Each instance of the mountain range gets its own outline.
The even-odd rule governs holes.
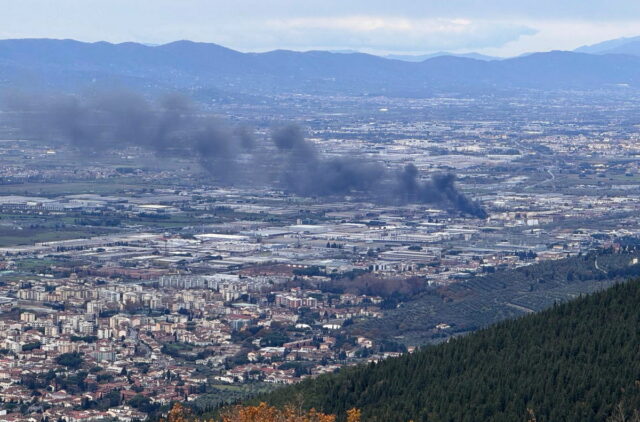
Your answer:
[[[501,58],[492,56],[485,55],[478,53],[473,52],[467,53],[454,53],[443,51],[433,53],[417,55],[395,54],[389,54],[381,57],[383,57],[394,60],[400,60],[412,62],[421,62],[433,58],[443,56],[450,56],[457,57],[468,58],[485,61],[496,60],[501,60]]]
[[[615,54],[640,55],[640,36],[636,37],[620,38],[578,48],[574,51],[579,53],[598,54]]]
[[[598,54],[582,51],[557,51],[538,53],[502,60],[489,60],[443,55],[416,62],[390,59],[361,53],[334,53],[322,51],[299,52],[278,50],[262,53],[243,53],[214,44],[180,41],[158,46],[150,46],[131,42],[118,44],[104,42],[88,43],[71,40],[33,39],[0,40],[0,88],[71,90],[97,88],[127,87],[156,92],[180,90],[202,97],[232,94],[269,95],[280,93],[296,93],[330,95],[379,95],[420,96],[444,93],[502,92],[516,89],[563,90],[627,89],[640,87],[640,56],[629,54],[604,54],[607,50],[597,46],[583,47]],[[640,41],[631,39],[628,43],[610,44],[610,51],[631,51]]]

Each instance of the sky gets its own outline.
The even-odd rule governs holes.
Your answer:
[[[440,51],[461,52],[475,51],[486,54],[506,57],[534,51],[568,50],[610,39],[640,35],[640,0],[284,0],[0,0],[0,38],[70,38],[82,41],[136,42],[159,44],[185,39],[219,44],[242,51],[266,51],[276,49],[311,50],[353,50],[378,54],[420,54]]]

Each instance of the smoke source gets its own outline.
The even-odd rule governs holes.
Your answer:
[[[259,144],[249,130],[243,127],[233,127],[201,112],[182,96],[169,96],[153,103],[129,91],[88,96],[63,95],[44,97],[13,95],[5,100],[5,113],[24,138],[38,139],[75,147],[84,152],[96,152],[134,146],[152,151],[161,156],[194,157],[217,183],[239,185],[260,180],[267,184],[302,196],[335,196],[358,195],[383,203],[432,203],[484,219],[487,214],[478,202],[471,200],[456,189],[454,174],[433,175],[429,180],[422,181],[417,168],[412,163],[400,169],[388,169],[380,163],[349,156],[325,157],[318,153],[314,145],[305,139],[302,129],[294,124],[272,130],[270,142]]]

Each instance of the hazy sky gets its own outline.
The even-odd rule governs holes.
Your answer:
[[[70,38],[86,41],[104,40],[114,42],[132,41],[157,44],[183,39],[216,43],[244,51],[262,51],[280,48],[301,50],[316,49],[347,49],[378,53],[420,53],[438,51],[478,51],[488,54],[506,56],[531,51],[570,49],[616,37],[640,35],[640,0],[237,0],[233,1],[203,0],[0,0],[0,38],[29,38],[33,37]]]

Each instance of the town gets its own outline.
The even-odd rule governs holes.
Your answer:
[[[140,420],[175,401],[187,401],[208,410],[224,402],[362,362],[377,361],[412,351],[423,344],[409,338],[382,338],[357,331],[361,322],[381,318],[423,292],[485,275],[554,260],[559,260],[607,247],[640,235],[640,185],[637,132],[609,122],[624,112],[596,99],[560,100],[565,111],[553,120],[544,108],[537,112],[509,98],[435,98],[426,100],[375,98],[357,103],[358,115],[344,114],[357,99],[292,96],[270,105],[273,121],[261,126],[249,117],[268,111],[226,103],[217,110],[226,118],[254,124],[259,137],[268,135],[270,125],[285,118],[306,126],[309,139],[324,156],[358,154],[392,167],[412,162],[423,173],[455,173],[457,187],[484,207],[486,219],[437,204],[382,204],[357,196],[347,198],[303,196],[272,188],[216,185],[198,165],[180,156],[171,162],[137,147],[89,156],[67,145],[44,144],[14,138],[11,126],[3,129],[0,156],[3,171],[0,180],[0,390],[3,421],[32,415],[33,420],[89,421],[106,419]],[[444,319],[425,328],[437,343],[456,333],[451,322]],[[474,102],[496,102],[495,110],[471,119]],[[584,101],[593,101],[596,109],[583,110]],[[446,118],[445,107],[457,118]]]

